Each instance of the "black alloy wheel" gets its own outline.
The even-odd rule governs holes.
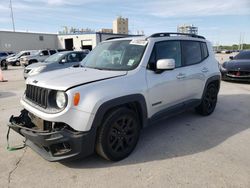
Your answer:
[[[196,111],[200,114],[206,116],[212,114],[216,106],[217,102],[218,91],[217,87],[213,84],[209,84],[207,88],[202,100],[201,104],[196,108]]]
[[[118,161],[123,159],[127,157],[134,149],[138,141],[140,129],[140,125],[136,114],[132,111],[126,108],[119,108],[108,115],[101,128],[99,132],[97,143],[97,153],[103,157],[109,160],[114,161]]]

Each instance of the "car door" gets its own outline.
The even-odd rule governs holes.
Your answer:
[[[182,72],[185,77],[185,82],[186,92],[185,90],[186,97],[185,97],[187,101],[189,100],[196,99],[200,99],[201,95],[202,95],[206,79],[206,74],[209,70],[209,68],[207,65],[206,59],[208,56],[207,48],[205,52],[204,50],[203,52],[203,42],[198,41],[184,40],[185,41],[181,41],[182,47],[182,55],[183,59],[182,59],[184,67],[183,68],[183,72]]]
[[[185,93],[185,79],[183,75],[184,69],[182,66],[181,45],[180,41],[162,41],[156,43],[152,52],[148,65],[146,73],[146,78],[148,86],[148,95],[150,106],[149,114],[150,116],[162,110],[175,105],[180,104],[184,101],[186,96]],[[156,73],[156,62],[160,59],[175,59],[175,69],[165,71],[160,73]]]
[[[66,56],[66,63],[64,63],[64,66],[65,68],[73,66],[79,64],[80,60],[81,62],[81,57],[79,53],[77,52],[73,52],[69,54]]]
[[[39,54],[39,59],[38,60],[42,62],[43,61],[49,57],[49,54],[48,50],[44,50],[40,52],[42,53]]]

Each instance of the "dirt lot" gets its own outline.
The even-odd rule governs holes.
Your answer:
[[[218,103],[216,110],[210,117],[202,117],[191,111],[160,122],[143,130],[141,136],[138,146],[131,156],[120,162],[114,163],[108,162],[94,155],[82,160],[64,163],[53,163],[47,162],[29,148],[17,151],[10,152],[6,150],[6,136],[8,119],[13,114],[18,115],[20,110],[22,109],[19,103],[20,98],[24,91],[24,82],[21,68],[11,68],[11,70],[4,71],[4,75],[10,81],[5,83],[0,83],[0,187],[118,187],[234,187],[250,187],[250,103],[250,85],[225,82],[222,82]],[[20,143],[22,139],[18,134],[11,133],[11,143],[14,144]]]

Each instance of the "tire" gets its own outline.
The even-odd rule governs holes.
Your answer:
[[[20,61],[16,61],[15,64],[15,66],[20,66]]]
[[[196,112],[204,116],[208,116],[208,115],[212,114],[215,108],[217,103],[218,89],[214,84],[209,84],[205,92],[200,105],[197,107],[196,108]]]
[[[96,148],[96,152],[102,157],[108,160],[113,161],[119,161],[125,158],[130,155],[135,148],[137,144],[139,138],[140,132],[140,124],[137,116],[135,112],[126,108],[118,108],[107,115],[102,124],[98,132],[97,137]]]
[[[6,61],[7,60],[2,60],[0,64],[1,66],[1,70],[7,70],[8,68]]]

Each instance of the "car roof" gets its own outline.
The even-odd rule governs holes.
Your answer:
[[[114,41],[131,40],[144,40],[153,41],[170,40],[190,40],[201,41],[206,42],[206,41],[205,37],[198,35],[194,34],[178,33],[166,33],[162,32],[164,33],[156,33],[149,36],[141,36],[125,37],[113,39],[105,41],[104,42],[110,41]]]

